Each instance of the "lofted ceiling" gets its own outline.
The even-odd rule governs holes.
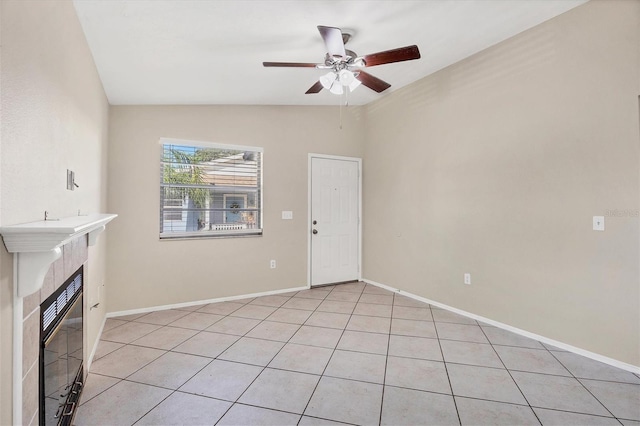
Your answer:
[[[230,0],[73,0],[110,104],[116,105],[171,104],[318,105],[338,105],[341,97],[322,90],[320,94],[306,95],[305,91],[317,81],[324,71],[311,68],[263,68],[262,61],[321,63],[324,59],[325,47],[316,26],[323,25],[347,29],[354,35],[346,47],[361,55],[417,44],[423,57],[417,60],[370,67],[366,71],[392,84],[391,88],[380,94],[361,86],[349,95],[348,104],[361,105],[379,99],[387,94],[582,4],[587,0]]]

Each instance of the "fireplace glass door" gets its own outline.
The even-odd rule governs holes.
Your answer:
[[[77,407],[82,386],[83,344],[83,302],[82,287],[68,291],[63,291],[59,294],[54,296],[58,305],[63,305],[61,312],[52,320],[47,332],[43,333],[41,352],[41,403],[40,424],[49,425],[68,425],[72,423],[74,411]]]

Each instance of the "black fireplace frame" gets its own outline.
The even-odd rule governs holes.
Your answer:
[[[46,399],[45,390],[45,348],[48,341],[55,336],[66,317],[75,306],[80,303],[84,324],[84,317],[83,294],[84,280],[83,265],[57,289],[41,304],[40,317],[39,381],[39,425],[45,425],[46,421],[45,403]],[[72,383],[68,386],[66,395],[59,395],[66,398],[61,402],[57,424],[63,426],[71,425],[78,405],[83,386],[83,370],[84,360],[81,360],[78,370]]]

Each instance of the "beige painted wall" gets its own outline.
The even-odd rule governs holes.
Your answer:
[[[640,1],[592,1],[410,86],[368,106],[364,168],[364,277],[479,315],[635,365],[640,365],[640,282],[638,266],[639,148]],[[591,231],[593,217],[616,209],[633,214],[606,218],[606,232]],[[463,285],[463,273],[472,273],[472,286]]]
[[[638,210],[639,1],[594,1],[406,88],[365,109],[350,109],[340,131],[337,108],[289,107],[112,107],[110,119],[109,211],[120,214],[90,253],[89,298],[105,280],[105,269],[109,266],[109,312],[305,285],[307,262],[307,156],[309,152],[365,157],[365,277],[626,362],[640,365],[638,217],[608,217],[605,233],[590,232],[591,216],[614,210]],[[1,1],[1,62],[0,225],[39,220],[46,209],[55,217],[106,210],[107,102],[71,2]],[[261,238],[158,241],[158,140],[161,136],[263,146],[265,150],[265,234]],[[0,424],[11,423],[11,256],[0,251]],[[107,304],[103,303],[89,317],[89,340],[94,341]],[[64,169],[75,169],[80,189],[71,193],[64,189]],[[280,210],[294,210],[294,221],[281,221]],[[462,273],[471,272],[473,285],[462,286]],[[278,260],[277,270],[268,269],[269,258]]]
[[[4,246],[0,246],[0,284],[0,379],[0,420],[0,424],[10,424],[11,420],[11,390],[12,386],[11,381],[6,379],[11,372],[12,355],[11,354],[11,339],[12,319],[11,294],[8,292],[10,283],[5,283],[7,276],[3,263],[8,257],[4,252]],[[2,14],[2,8],[0,4],[0,101],[2,98]],[[2,158],[2,134],[0,125],[0,159]],[[0,190],[0,223],[2,223],[1,211],[2,211],[2,195]],[[0,123],[2,123],[3,113],[2,102],[0,102]],[[0,160],[0,187],[2,183],[2,165]]]
[[[110,312],[305,286],[307,282],[307,177],[308,153],[317,153],[361,157],[364,127],[357,107],[344,111],[343,129],[339,129],[339,111],[337,107],[237,106],[143,106],[137,107],[113,106],[110,113],[109,150],[109,209],[120,216],[110,225],[108,265],[109,274],[108,307]],[[264,233],[262,237],[170,241],[159,239],[159,167],[161,137],[264,147]],[[293,220],[281,220],[281,210],[293,210]],[[269,259],[277,260],[277,269],[269,269]]]
[[[2,119],[1,127],[0,190],[0,225],[6,225],[41,220],[46,209],[54,217],[67,217],[82,212],[104,212],[106,208],[106,165],[108,104],[91,55],[71,1],[44,2],[3,0],[1,4],[2,68],[1,97]],[[0,424],[9,424],[11,420],[11,380],[12,256],[0,249],[0,302],[2,358],[0,388]],[[105,281],[106,234],[96,245],[90,249],[90,268],[85,290],[88,297],[95,295],[96,287]],[[88,320],[89,347],[93,346],[106,309],[103,304],[90,313]],[[72,192],[66,189],[66,168],[74,170],[79,188]]]
[[[7,425],[11,424],[12,416],[12,333],[13,319],[12,315],[13,311],[12,292],[12,261],[10,256],[6,252],[5,248],[2,244],[0,247],[0,380],[0,425]]]

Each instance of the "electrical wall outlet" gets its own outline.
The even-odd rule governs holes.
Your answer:
[[[276,260],[271,260],[270,263],[270,267],[271,269],[275,269],[276,267]]]
[[[605,230],[604,225],[604,216],[593,216],[593,230],[598,231],[603,231]]]
[[[292,220],[293,218],[293,212],[291,211],[282,211],[282,219],[285,220]]]
[[[464,284],[469,285],[471,284],[471,277],[470,273],[465,273],[464,276]]]

